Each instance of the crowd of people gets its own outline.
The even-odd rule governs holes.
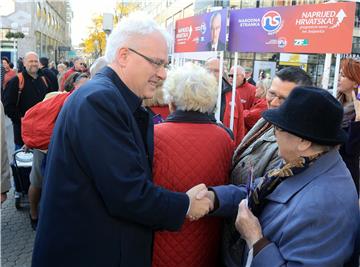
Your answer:
[[[251,69],[240,66],[230,68],[229,73],[220,73],[218,58],[209,58],[204,65],[189,62],[177,67],[168,66],[169,38],[165,30],[148,17],[134,14],[124,19],[108,38],[105,56],[98,59],[89,70],[82,58],[75,58],[70,69],[64,64],[49,67],[48,60],[31,51],[23,57],[24,69],[17,73],[11,70],[8,59],[3,59],[2,100],[6,114],[13,122],[15,149],[23,147],[21,120],[29,109],[53,95],[69,92],[68,96],[57,117],[50,144],[46,150],[35,149],[29,192],[31,226],[37,231],[31,266],[165,266],[225,266],[229,267],[292,266],[358,266],[360,245],[359,182],[360,132],[360,62],[350,58],[342,60],[337,97],[333,97],[328,91],[314,86],[311,77],[299,67],[285,67],[273,76],[255,81],[251,78]],[[233,130],[229,130],[233,81],[236,88]],[[10,185],[3,178],[11,175],[7,171],[2,177],[2,202]],[[217,107],[218,81],[221,81],[221,105]],[[220,120],[215,119],[215,110],[219,108]],[[2,170],[6,171],[8,162],[2,162]]]

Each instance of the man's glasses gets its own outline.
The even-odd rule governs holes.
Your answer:
[[[232,74],[228,74],[229,79],[230,78],[233,78],[234,75]]]
[[[138,55],[142,57],[150,63],[156,66],[157,69],[162,67],[167,70],[169,69],[169,65],[168,63],[164,63],[164,61],[163,60],[159,60],[153,59],[144,55],[137,51],[131,48],[128,48],[129,50]]]

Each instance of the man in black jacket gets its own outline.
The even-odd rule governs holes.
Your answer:
[[[19,149],[24,145],[21,134],[21,118],[25,115],[26,111],[39,102],[41,102],[47,93],[54,90],[54,87],[50,87],[50,85],[44,76],[43,72],[39,71],[39,62],[38,55],[34,52],[28,52],[24,58],[24,70],[9,81],[5,91],[4,92],[4,106],[5,112],[12,121],[13,125],[14,133],[15,150]],[[39,171],[43,156],[37,151],[34,152],[33,167],[30,175],[31,185],[29,189],[30,213],[30,219],[31,225],[35,230],[37,222],[37,207],[40,199],[42,175]]]
[[[44,80],[43,73],[39,71],[39,62],[38,55],[34,52],[28,52],[24,58],[24,63],[25,69],[20,73],[9,81],[6,89],[4,92],[4,103],[5,114],[12,120],[14,131],[14,140],[16,149],[23,147],[23,141],[21,137],[21,119],[25,114],[25,112],[37,103],[43,100],[44,97],[48,92],[53,91],[45,79]],[[19,90],[19,77],[22,75],[24,83],[22,90]]]
[[[56,76],[53,71],[48,68],[49,62],[48,58],[44,57],[41,57],[39,60],[39,65],[40,69],[43,73],[48,83],[50,88],[55,91],[57,91],[59,88],[58,81]]]

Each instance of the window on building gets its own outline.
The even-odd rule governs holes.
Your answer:
[[[360,25],[360,3],[358,3],[360,2],[356,3],[355,20],[355,27],[358,27],[359,29]]]
[[[269,7],[273,6],[273,0],[261,0],[260,3],[260,7]]]
[[[173,22],[174,20],[174,23],[178,20],[183,18],[182,13],[182,11],[180,11],[176,13],[173,18],[174,18]]]
[[[194,7],[192,3],[191,5],[190,5],[185,8],[184,7],[183,13],[183,17],[185,18],[189,17],[194,16]]]
[[[355,53],[360,54],[360,37],[353,37],[352,53]]]
[[[244,8],[255,8],[257,5],[257,1],[251,0],[241,0],[241,6],[239,7]]]
[[[41,7],[40,3],[37,3],[36,12],[36,14],[37,18],[41,18]]]
[[[292,0],[275,0],[274,2],[274,6],[291,6],[292,4]]]

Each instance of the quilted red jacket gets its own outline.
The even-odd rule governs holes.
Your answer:
[[[224,129],[212,123],[199,122],[195,123],[183,122],[167,122],[155,125],[154,140],[154,155],[153,172],[154,182],[170,190],[183,192],[200,183],[205,183],[208,187],[228,183],[228,176],[234,147],[229,135]],[[218,267],[221,241],[222,222],[220,218],[212,217],[206,217],[194,222],[186,220],[180,232],[156,232],[154,242],[153,267]],[[174,117],[173,112],[168,118]]]

